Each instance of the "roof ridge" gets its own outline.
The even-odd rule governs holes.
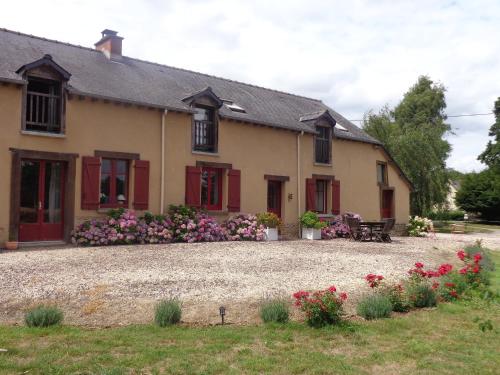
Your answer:
[[[82,49],[94,52],[98,52],[101,53],[101,52],[97,50],[92,48],[79,45],[48,38],[42,37],[36,35],[30,34],[25,33],[0,27],[0,31],[2,31],[27,37],[28,37],[45,41],[64,45]]]
[[[133,57],[125,56],[125,58],[138,61],[144,63],[164,67],[181,71],[200,75],[213,78],[244,85],[265,90],[296,97],[305,99],[310,100],[316,102],[323,103],[322,100],[304,96],[279,90],[269,88],[236,80],[231,79],[205,73],[199,72],[192,70],[159,63],[145,60]]]
[[[253,84],[231,79],[187,69],[145,60],[139,58],[127,56],[122,56],[128,59],[137,61],[149,64],[191,73],[235,83],[278,93],[322,103],[321,99],[317,99],[283,91],[269,88]],[[93,48],[83,46],[53,39],[46,38],[34,35],[12,30],[5,28],[0,28],[0,31],[2,31],[27,37],[64,45],[82,49],[94,52],[102,53],[101,52]]]

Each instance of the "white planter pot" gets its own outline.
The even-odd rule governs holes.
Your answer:
[[[302,228],[302,237],[303,239],[314,240],[320,240],[321,238],[321,229],[307,228]]]
[[[277,241],[278,239],[278,229],[276,228],[265,228],[265,240],[268,241]]]

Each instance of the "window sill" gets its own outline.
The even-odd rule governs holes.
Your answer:
[[[327,167],[332,167],[332,164],[330,163],[322,163],[314,162],[314,166]]]
[[[192,154],[203,155],[210,156],[219,157],[219,154],[217,152],[211,153],[212,152],[207,152],[192,150]]]
[[[51,133],[47,132],[42,132],[25,130],[21,130],[21,134],[26,135],[39,136],[44,137],[55,138],[59,138],[63,139],[66,138],[66,135],[64,134]]]

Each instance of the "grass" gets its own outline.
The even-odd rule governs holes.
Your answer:
[[[256,374],[265,373],[288,374],[365,374],[374,373],[397,374],[429,373],[450,374],[497,374],[500,363],[500,333],[500,316],[497,305],[485,306],[483,302],[473,300],[456,303],[440,304],[436,309],[416,311],[390,319],[365,322],[352,321],[341,326],[318,329],[312,329],[301,323],[274,324],[241,327],[235,326],[198,327],[174,326],[166,330],[150,325],[95,330],[64,326],[41,329],[24,327],[0,326],[0,348],[8,348],[8,353],[0,353],[0,373],[88,373],[111,374],[135,373],[212,374]],[[483,319],[491,319],[494,327],[492,331],[480,332],[475,317]],[[496,290],[500,289],[500,267],[496,267],[492,282]],[[500,253],[493,253],[497,266],[500,262]]]
[[[466,223],[465,226],[465,234],[480,233],[491,233],[495,230],[500,229],[500,225],[489,224],[471,223]],[[439,233],[451,233],[451,225],[456,223],[463,225],[464,223],[463,221],[435,221],[434,223],[435,231]]]

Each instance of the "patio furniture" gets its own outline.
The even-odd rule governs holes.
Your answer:
[[[361,229],[362,235],[362,239],[360,240],[366,240],[373,241],[374,239],[375,233],[378,232],[382,231],[382,230],[385,225],[385,221],[368,221],[364,222],[359,222],[359,225]]]
[[[363,232],[360,226],[360,220],[356,218],[351,217],[347,217],[346,220],[347,224],[349,227],[350,232],[349,236],[351,240],[357,241],[361,241],[363,237]]]
[[[375,231],[376,240],[378,241],[385,242],[392,242],[392,240],[390,236],[390,232],[393,228],[395,223],[395,219],[394,218],[390,218],[385,220],[384,225],[380,231]]]

